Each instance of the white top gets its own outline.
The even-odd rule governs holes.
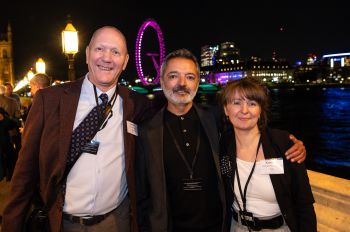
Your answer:
[[[281,213],[269,175],[258,174],[254,171],[247,188],[246,199],[246,206],[248,212],[252,212],[254,216],[260,218],[264,217],[268,217],[281,214]],[[242,190],[243,195],[246,182],[251,171],[253,166],[254,162],[250,162],[246,161],[236,158],[237,162],[237,166]],[[239,187],[237,181],[237,175],[235,175],[234,182],[234,188],[235,194],[239,202],[240,206],[243,211],[243,204],[241,196],[239,191]],[[239,208],[235,200],[233,206],[238,213]],[[255,169],[259,166],[263,164],[262,161],[257,161]]]
[[[111,211],[119,205],[128,193],[125,169],[125,158],[123,128],[123,116],[122,99],[119,94],[112,109],[113,115],[108,121],[106,127],[102,130],[98,131],[94,139],[100,143],[98,151],[96,155],[87,153],[83,153],[72,168],[67,178],[67,182],[66,193],[63,211],[78,216],[104,214]],[[88,79],[87,74],[83,82],[76,115],[74,123],[74,130],[94,107],[96,106],[96,102],[92,83]],[[114,93],[115,87],[106,92],[110,101]],[[102,93],[98,88],[97,90],[98,97]],[[99,98],[99,105],[102,101]]]

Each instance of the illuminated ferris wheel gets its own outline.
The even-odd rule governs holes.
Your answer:
[[[160,27],[155,20],[151,19],[147,19],[141,26],[138,33],[136,41],[135,53],[136,67],[138,75],[142,83],[142,84],[147,85],[151,83],[155,84],[159,84],[160,74],[160,67],[165,57],[165,48],[163,36],[162,32],[160,28]],[[145,30],[149,27],[151,27],[156,31],[158,40],[159,48],[159,54],[157,53],[147,53],[144,55],[151,57],[154,67],[156,71],[156,78],[152,79],[154,80],[150,82],[145,77],[142,66],[142,41]],[[156,57],[160,57],[157,61]]]

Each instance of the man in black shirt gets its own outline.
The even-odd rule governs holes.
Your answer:
[[[226,213],[223,180],[220,174],[219,157],[219,139],[216,121],[212,112],[196,105],[193,101],[199,86],[199,65],[194,55],[186,49],[180,49],[169,54],[161,66],[161,86],[168,103],[154,117],[140,126],[136,158],[138,198],[138,219],[140,231],[152,231],[157,232],[162,231],[185,232],[216,232],[225,231],[225,217]]]

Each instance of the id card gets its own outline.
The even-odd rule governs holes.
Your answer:
[[[259,174],[280,174],[284,174],[283,158],[273,158],[272,159],[268,159],[259,161],[259,165],[256,166],[256,172]]]
[[[96,155],[99,147],[100,142],[99,144],[99,142],[95,140],[91,140],[91,141],[87,143],[83,146],[81,150],[82,150],[83,153],[87,153],[91,154]]]
[[[204,190],[203,181],[201,178],[194,178],[190,179],[184,179],[182,180],[183,186],[183,190],[186,191],[200,191]]]
[[[134,123],[130,121],[127,121],[127,132],[133,135],[138,136],[138,129],[137,124]]]

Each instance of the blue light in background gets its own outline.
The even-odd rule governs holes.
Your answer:
[[[350,168],[350,119],[350,89],[338,88],[327,88],[324,92],[324,101],[320,104],[321,109],[320,116],[323,120],[320,126],[320,141],[319,146],[323,153],[315,155],[315,161],[324,164],[331,166],[347,166]],[[346,153],[343,151],[349,151]]]

